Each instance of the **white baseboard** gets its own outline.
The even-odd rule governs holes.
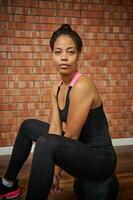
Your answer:
[[[121,138],[117,139],[112,139],[112,142],[114,146],[120,146],[129,145],[133,145],[133,138]],[[7,147],[0,147],[0,155],[6,155],[11,154],[13,147],[14,146],[9,146]],[[33,144],[31,152],[33,152],[35,144],[34,146]]]
[[[121,138],[117,139],[112,139],[112,142],[114,146],[122,146],[129,145],[133,145],[133,138]]]
[[[0,155],[10,155],[12,152],[13,146],[10,146],[6,147],[0,147]],[[31,153],[32,152],[34,151],[34,146],[36,145],[32,145]]]

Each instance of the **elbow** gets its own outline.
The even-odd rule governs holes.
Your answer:
[[[61,135],[62,131],[61,127],[60,126],[55,124],[51,124],[49,128],[49,134],[54,134]]]
[[[79,136],[79,134],[69,133],[65,132],[64,137],[67,137],[74,140],[78,140]]]
[[[76,130],[72,130],[72,127],[70,130],[69,126],[66,125],[65,129],[64,133],[65,132],[64,136],[75,140],[78,140],[80,133],[80,131]]]

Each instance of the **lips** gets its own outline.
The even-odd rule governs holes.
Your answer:
[[[64,69],[70,66],[69,64],[64,63],[59,65],[60,68],[64,68]]]

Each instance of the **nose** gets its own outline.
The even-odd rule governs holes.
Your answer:
[[[64,61],[65,60],[66,62],[67,58],[67,54],[64,52],[63,54],[62,52],[61,60]]]

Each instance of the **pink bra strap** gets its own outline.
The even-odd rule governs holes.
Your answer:
[[[59,87],[62,83],[62,82],[61,80],[58,85]]]
[[[76,72],[72,80],[71,81],[69,86],[73,86],[80,76],[81,74],[78,72]],[[62,82],[61,80],[59,83],[59,87],[62,83]]]
[[[69,86],[73,86],[80,76],[81,74],[78,72],[76,72]]]

